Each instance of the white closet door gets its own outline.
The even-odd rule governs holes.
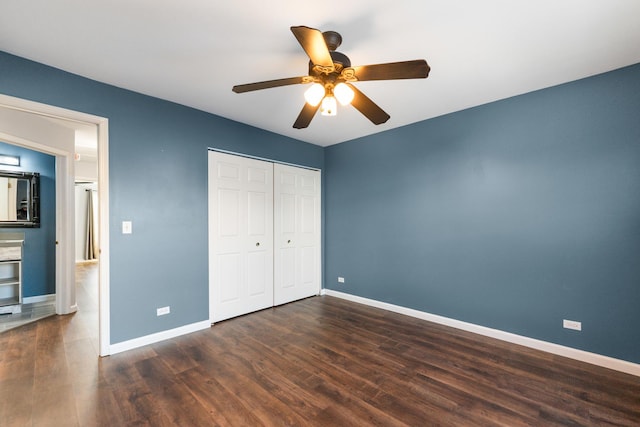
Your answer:
[[[210,318],[212,322],[219,321],[273,306],[273,163],[215,152],[209,152],[209,272],[210,294]]]
[[[321,277],[320,270],[321,261],[320,250],[321,239],[320,234],[320,172],[279,164],[274,164],[274,218],[275,260],[274,285],[274,306],[319,294]]]

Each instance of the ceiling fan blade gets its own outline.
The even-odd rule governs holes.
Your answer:
[[[293,126],[295,129],[300,129],[308,127],[311,121],[315,115],[320,106],[320,104],[314,107],[307,103],[305,103],[304,106],[296,120]]]
[[[425,60],[414,60],[399,62],[352,67],[355,71],[355,75],[358,81],[382,80],[405,79],[426,78],[429,74],[430,68]]]
[[[351,104],[372,122],[377,125],[384,123],[391,117],[369,98],[356,88],[355,86],[348,84],[348,85],[354,92],[354,97]]]
[[[266,81],[246,84],[237,85],[232,88],[233,92],[240,93],[270,88],[283,86],[296,84],[300,84],[304,83],[307,76],[302,77],[296,77],[280,79]]]
[[[335,68],[334,64],[321,31],[305,26],[294,26],[290,29],[314,65],[322,67],[322,71],[328,73],[333,72]]]

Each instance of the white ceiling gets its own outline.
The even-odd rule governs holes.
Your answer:
[[[166,99],[310,143],[326,146],[519,94],[593,75],[640,62],[640,0],[395,0],[366,0],[307,2],[292,0],[215,1],[211,0],[1,0],[0,5],[0,50],[123,88]],[[341,33],[344,42],[338,50],[348,55],[354,66],[425,58],[432,68],[429,79],[362,82],[355,84],[392,117],[386,124],[375,126],[352,107],[340,107],[336,118],[317,115],[307,129],[298,130],[291,127],[303,105],[304,84],[241,94],[231,92],[232,85],[306,75],[308,59],[288,28],[297,24]]]

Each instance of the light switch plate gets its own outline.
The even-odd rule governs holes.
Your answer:
[[[132,234],[132,221],[122,221],[122,234]]]

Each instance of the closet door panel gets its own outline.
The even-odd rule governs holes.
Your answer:
[[[241,279],[241,262],[239,254],[230,253],[220,255],[219,259],[218,278],[218,283],[238,283]],[[238,301],[240,294],[239,292],[240,288],[236,286],[220,286],[220,303],[228,303]]]
[[[273,306],[273,167],[272,163],[215,152],[209,152],[209,243],[210,319],[214,322]]]
[[[276,245],[275,251],[276,269],[274,273],[274,304],[278,305],[319,294],[320,287],[320,172],[286,165],[274,164],[275,222],[274,232]]]
[[[272,287],[271,282],[268,278],[272,270],[267,263],[271,264],[272,260],[267,258],[263,252],[255,252],[248,255],[247,272],[247,282],[249,287],[248,292],[249,297],[253,299],[257,298],[261,298],[270,291],[266,286]]]
[[[279,266],[277,266],[279,277],[279,284],[281,288],[291,288],[295,286],[296,280],[295,274],[296,248],[285,247],[280,250],[279,257]]]
[[[299,281],[303,287],[313,287],[317,281],[317,277],[318,273],[317,268],[317,252],[316,247],[312,246],[310,247],[304,247],[300,249],[300,276]]]
[[[279,199],[280,203],[278,207],[278,214],[275,219],[279,221],[280,233],[291,235],[292,238],[296,229],[296,201],[295,194],[280,194]]]

